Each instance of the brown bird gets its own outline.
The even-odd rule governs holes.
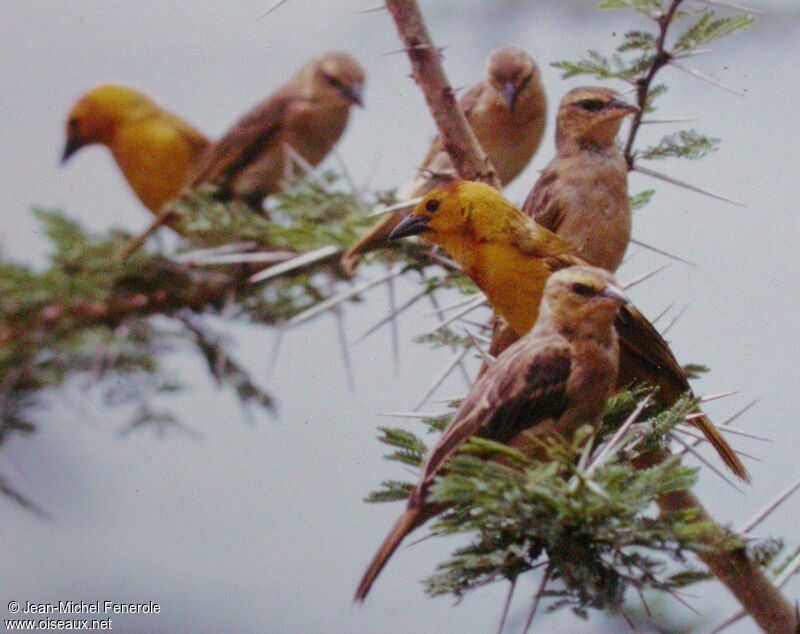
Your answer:
[[[98,143],[108,147],[121,171],[139,199],[152,213],[158,213],[164,203],[178,194],[190,168],[208,144],[206,137],[191,126],[162,108],[147,96],[131,88],[118,85],[101,85],[83,96],[69,113],[66,124],[66,142],[62,158],[63,163],[82,147]]]
[[[517,336],[524,336],[535,323],[544,286],[549,276],[559,269],[586,262],[575,248],[525,215],[493,188],[481,183],[460,181],[429,193],[415,208],[413,213],[398,225],[390,238],[418,235],[443,248],[484,292],[492,306]],[[621,349],[618,387],[624,388],[635,382],[646,382],[658,388],[655,396],[663,405],[670,406],[683,394],[691,391],[686,374],[661,336],[648,320],[631,305],[625,305],[619,312],[616,323]],[[698,412],[689,422],[701,430],[729,468],[742,479],[750,480],[745,467],[719,431],[706,416]]]
[[[635,106],[628,104],[614,91],[597,87],[580,87],[569,91],[560,102],[556,120],[556,156],[544,170],[526,199],[521,210],[537,222],[577,248],[588,262],[613,272],[621,263],[630,240],[631,222],[627,183],[628,166],[623,154],[616,144],[616,137],[624,117],[638,110]],[[518,338],[501,318],[496,318],[489,352],[495,357]]]
[[[603,412],[616,381],[619,351],[614,321],[620,304],[626,300],[608,272],[594,267],[578,266],[564,269],[550,276],[544,288],[538,320],[532,330],[504,352],[480,379],[475,383],[436,445],[426,458],[419,480],[409,498],[407,507],[379,549],[362,579],[355,596],[356,600],[363,600],[383,566],[407,534],[443,510],[441,506],[427,503],[428,490],[445,468],[447,459],[472,436],[477,435],[507,444],[532,457],[543,458],[540,439],[556,436],[568,438],[582,425],[595,423]]]
[[[504,46],[493,51],[488,58],[484,80],[472,87],[461,99],[459,103],[479,142],[496,171],[500,182],[505,185],[512,181],[528,164],[538,148],[544,132],[546,117],[546,99],[538,67],[528,53],[518,47]],[[399,201],[414,199],[456,178],[450,157],[444,148],[441,138],[437,136],[419,168],[419,174],[396,192]],[[381,246],[394,228],[409,212],[388,214],[364,236],[347,250],[340,261],[343,267],[351,276],[355,271],[359,256]]]
[[[639,110],[635,106],[628,104],[613,90],[595,87],[580,87],[568,92],[559,105],[556,123],[556,156],[543,171],[523,205],[522,211],[542,225],[576,247],[588,262],[613,272],[621,263],[630,239],[631,223],[627,185],[628,166],[621,150],[617,147],[616,137],[624,117]]]
[[[238,199],[258,210],[266,196],[280,190],[284,179],[292,177],[294,161],[291,157],[292,150],[310,165],[315,166],[327,156],[344,131],[352,104],[362,104],[361,94],[364,81],[364,70],[350,55],[342,52],[326,52],[312,59],[280,90],[247,113],[216,143],[208,148],[187,180],[188,185],[194,187],[206,183],[218,185],[222,199]]]

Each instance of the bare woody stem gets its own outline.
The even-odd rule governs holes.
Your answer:
[[[392,15],[411,62],[415,79],[421,88],[457,173],[464,179],[486,181],[499,189],[499,181],[459,107],[441,65],[439,50],[432,43],[416,0],[386,0],[386,6]],[[743,547],[733,549],[721,547],[722,543],[729,544],[733,536],[720,526],[707,541],[708,549],[697,554],[709,569],[730,591],[760,627],[771,634],[796,634],[800,627],[795,609],[755,563],[749,559]],[[637,101],[643,111],[654,76],[672,57],[665,47],[667,30],[682,0],[672,0],[668,9],[658,20],[659,32],[656,55],[650,69],[637,83]],[[713,521],[694,494],[687,491],[678,491],[666,495],[658,501],[662,513],[694,510],[700,520]],[[625,149],[625,155],[631,168],[633,163],[633,145],[642,117],[642,112],[636,114]],[[667,449],[652,453],[640,463],[643,468],[672,458]]]
[[[386,0],[386,6],[392,15],[411,62],[415,80],[423,92],[443,141],[443,145],[451,158],[455,171],[461,179],[485,182],[500,190],[501,186],[494,169],[483,151],[458,104],[441,64],[441,53],[433,44],[424,22],[416,0]]]
[[[635,139],[645,113],[651,86],[656,74],[672,60],[672,54],[665,49],[667,32],[683,0],[672,0],[668,9],[656,19],[659,28],[659,32],[655,45],[656,50],[647,72],[638,78],[635,83],[637,103],[639,111],[634,114],[629,133],[624,149],[624,154],[629,170],[633,169],[635,156],[633,149]]]

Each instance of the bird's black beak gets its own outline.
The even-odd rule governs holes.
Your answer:
[[[61,160],[62,165],[83,145],[82,140],[78,137],[69,137],[65,145]]]
[[[402,220],[394,229],[390,234],[388,240],[394,240],[416,235],[423,233],[433,231],[428,226],[431,220],[429,216],[419,216],[412,214]]]
[[[341,86],[341,92],[344,98],[362,107],[363,107],[362,86],[358,84],[355,84],[351,86]]]
[[[519,95],[520,91],[513,83],[507,82],[501,89],[500,93],[504,100],[510,111],[513,112],[515,107],[516,101]]]
[[[629,300],[622,290],[617,286],[613,284],[608,284],[605,288],[601,294],[603,296],[613,300],[621,304],[625,304],[629,303]]]
[[[607,105],[608,109],[618,111],[622,116],[626,115],[630,113],[638,113],[640,108],[630,103],[620,99],[614,99]]]

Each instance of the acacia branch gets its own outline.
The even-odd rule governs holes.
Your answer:
[[[672,60],[672,55],[665,47],[667,32],[683,0],[672,0],[668,9],[655,20],[660,31],[656,40],[656,51],[646,73],[635,81],[638,112],[634,113],[628,136],[624,149],[624,154],[629,170],[633,169],[635,156],[633,150],[635,139],[644,117],[651,85],[657,73]]]
[[[386,6],[392,15],[411,62],[415,80],[422,90],[442,139],[443,145],[450,157],[457,175],[462,179],[485,182],[500,190],[501,185],[494,169],[476,138],[462,110],[458,104],[453,90],[442,67],[440,50],[433,45],[416,0],[386,0]]]

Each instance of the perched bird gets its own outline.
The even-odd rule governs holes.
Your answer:
[[[556,156],[543,171],[523,205],[522,211],[542,225],[576,247],[588,262],[613,272],[621,263],[630,239],[631,223],[627,185],[628,166],[621,150],[617,147],[616,137],[624,117],[639,110],[624,101],[612,90],[594,87],[583,87],[570,90],[560,102],[556,122]]]
[[[418,203],[412,214],[397,226],[390,237],[394,239],[417,234],[443,248],[486,295],[490,303],[517,336],[524,336],[536,322],[544,284],[553,272],[569,266],[586,263],[576,248],[530,219],[493,188],[481,183],[460,181],[431,192]],[[668,407],[690,388],[687,377],[666,343],[650,322],[630,304],[620,309],[616,322],[621,351],[618,386],[625,387],[635,382],[646,382],[658,388],[655,397]],[[701,430],[729,468],[742,479],[749,480],[749,475],[737,455],[710,420],[699,412],[689,421]]]
[[[66,123],[66,143],[61,162],[66,162],[76,151],[87,145],[99,143],[107,146],[125,177],[139,199],[152,213],[158,213],[164,203],[178,195],[190,167],[209,143],[206,137],[191,126],[165,110],[145,95],[133,89],[118,85],[102,85],[83,96],[71,110]]]
[[[220,187],[221,198],[240,200],[259,210],[265,196],[280,191],[282,180],[291,177],[293,170],[292,150],[310,165],[315,166],[327,156],[344,131],[352,104],[362,104],[361,94],[364,81],[364,69],[349,55],[342,52],[326,52],[312,59],[285,85],[242,117],[220,140],[208,148],[185,183],[193,187],[206,183],[212,183]]]
[[[608,272],[594,267],[576,266],[558,271],[548,278],[542,294],[538,320],[532,330],[504,352],[471,389],[438,442],[425,460],[419,480],[409,497],[407,508],[392,529],[370,564],[356,592],[356,600],[363,600],[380,571],[406,535],[444,509],[427,502],[429,488],[445,468],[447,459],[472,436],[477,435],[507,444],[532,457],[543,458],[539,440],[557,435],[567,439],[582,425],[595,423],[603,412],[616,381],[619,351],[614,321],[620,304],[626,300]]]
[[[584,259],[592,264],[614,272],[621,263],[630,240],[631,222],[627,184],[628,165],[623,154],[616,144],[616,137],[624,117],[638,110],[609,88],[581,87],[569,91],[560,102],[556,120],[556,156],[544,170],[526,199],[521,210],[537,222],[577,248]],[[518,338],[501,318],[496,317],[489,352],[495,357]]]
[[[538,148],[544,132],[546,116],[546,99],[538,67],[528,53],[518,47],[504,46],[493,51],[488,58],[484,79],[469,90],[459,102],[476,137],[496,171],[500,182],[505,185],[512,181],[528,164]],[[397,197],[400,201],[414,199],[456,178],[450,158],[442,143],[441,137],[437,136],[419,168],[419,174],[398,191]],[[360,255],[375,249],[385,242],[394,227],[406,216],[407,212],[387,215],[364,236],[347,250],[341,260],[343,268],[350,274],[354,273]]]

